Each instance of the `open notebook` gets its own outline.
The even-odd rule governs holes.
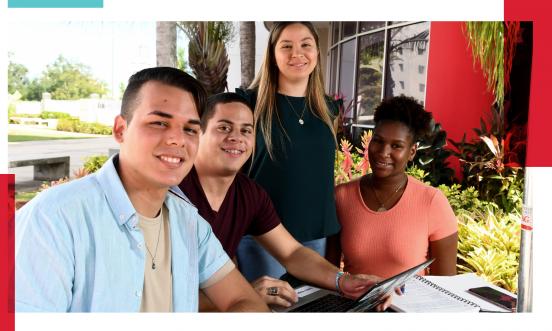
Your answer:
[[[406,293],[401,296],[394,295],[391,309],[401,312],[475,312],[481,311],[494,312],[508,312],[506,310],[482,300],[466,291],[467,289],[480,286],[490,286],[505,293],[512,294],[505,290],[489,284],[484,280],[474,274],[464,274],[453,276],[432,276],[422,277],[417,275],[409,280],[405,285],[406,289]]]
[[[394,296],[391,309],[402,312],[479,312],[480,307],[476,304],[445,289],[421,276],[416,275],[405,284],[406,293],[401,296]]]

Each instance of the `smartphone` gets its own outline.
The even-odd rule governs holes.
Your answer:
[[[480,287],[468,289],[468,292],[496,305],[506,309],[510,311],[515,312],[517,308],[517,300],[516,298],[504,293],[490,287],[484,286],[486,287]]]

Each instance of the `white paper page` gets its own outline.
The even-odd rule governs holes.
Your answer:
[[[479,308],[470,305],[454,298],[430,286],[423,283],[415,278],[408,280],[405,286],[405,294],[401,295],[393,294],[393,305],[406,312],[478,312]]]

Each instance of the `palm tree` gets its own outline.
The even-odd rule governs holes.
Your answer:
[[[186,35],[189,41],[189,46],[188,50],[189,54],[188,63],[197,79],[203,84],[209,95],[213,94],[220,93],[227,89],[227,75],[230,62],[226,48],[226,43],[230,42],[234,36],[234,24],[231,22],[178,22],[177,25]]]
[[[163,66],[176,67],[177,62],[176,45],[176,22],[166,21],[156,22],[156,60],[157,66]]]
[[[241,87],[246,88],[250,85],[254,78],[255,72],[255,41],[256,37],[255,32],[255,21],[251,22],[240,22],[240,49],[241,71]]]

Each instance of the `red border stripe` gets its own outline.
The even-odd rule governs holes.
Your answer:
[[[0,299],[0,330],[15,331],[14,306],[14,175],[6,175],[2,174],[0,177],[0,218],[1,222],[0,229]]]
[[[533,167],[552,167],[552,153],[550,153],[550,123],[552,123],[552,114],[549,103],[550,76],[552,75],[552,64],[548,56],[552,53],[552,43],[550,43],[550,21],[552,17],[552,2],[548,0],[505,0],[504,11],[504,20],[509,21],[533,21],[533,52],[531,78],[528,130],[527,155],[526,166]]]

